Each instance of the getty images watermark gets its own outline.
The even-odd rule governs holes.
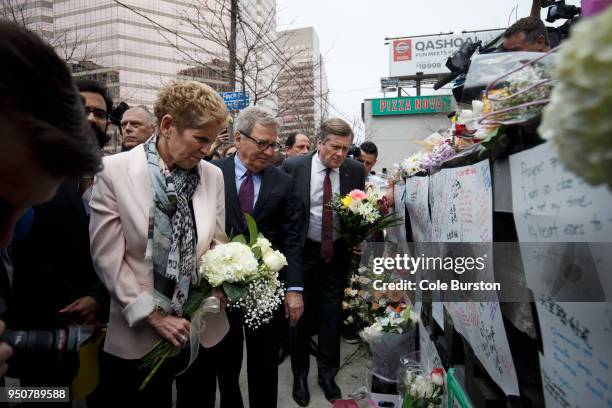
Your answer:
[[[386,272],[394,271],[401,275],[409,274],[414,276],[418,272],[452,272],[458,275],[473,271],[480,272],[487,268],[486,262],[487,254],[478,257],[466,256],[460,256],[456,257],[448,256],[412,256],[405,254],[398,254],[393,257],[373,257],[372,262],[372,272],[376,275],[381,275]],[[374,279],[372,283],[373,288],[380,291],[413,290],[419,289],[425,291],[446,290],[469,291],[501,291],[501,284],[497,282],[488,282],[483,280],[471,282],[458,279],[451,279],[447,281],[438,279],[434,280],[421,279],[417,282],[409,279],[403,279],[393,282],[386,282],[382,279]]]

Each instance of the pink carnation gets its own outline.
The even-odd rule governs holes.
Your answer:
[[[354,200],[362,200],[367,198],[367,196],[365,192],[361,190],[355,189],[349,193],[349,196]]]

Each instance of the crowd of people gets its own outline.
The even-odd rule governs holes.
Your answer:
[[[335,380],[340,364],[341,301],[347,282],[350,254],[362,251],[360,247],[349,248],[338,232],[339,221],[328,205],[335,193],[346,194],[354,189],[366,189],[366,183],[385,188],[388,180],[372,171],[378,156],[377,146],[369,141],[362,143],[354,160],[346,157],[355,137],[349,124],[340,118],[324,120],[315,136],[297,132],[286,136],[284,147],[279,141],[280,124],[271,112],[257,106],[242,110],[228,130],[231,117],[220,95],[206,84],[187,81],[171,82],[160,89],[153,111],[142,105],[128,109],[121,117],[122,152],[102,158],[113,101],[104,85],[91,81],[74,81],[67,66],[43,40],[15,24],[0,22],[2,66],[0,72],[0,291],[2,306],[0,335],[6,327],[23,330],[52,330],[79,323],[106,326],[100,361],[99,387],[88,397],[88,406],[107,406],[121,400],[124,406],[172,406],[172,384],[176,380],[177,406],[184,407],[195,399],[206,407],[214,408],[217,382],[223,408],[244,407],[239,386],[244,341],[246,350],[249,407],[276,407],[280,346],[290,352],[293,375],[293,398],[299,406],[308,406],[310,397],[308,381],[311,336],[318,335],[317,353],[318,383],[330,402],[342,397]],[[224,308],[228,301],[220,288],[213,291],[223,307],[221,313],[208,315],[197,360],[181,376],[176,374],[187,365],[190,323],[182,314],[190,286],[198,279],[197,262],[203,253],[232,236],[248,231],[243,213],[252,214],[259,230],[288,260],[280,276],[287,289],[283,308],[278,310],[271,323],[255,331],[243,326],[241,312]],[[80,365],[77,355],[58,360],[54,354],[14,350],[7,342],[0,342],[0,374],[18,378],[23,386],[70,386]],[[144,390],[138,391],[146,373],[141,360],[161,338],[177,346],[177,353]],[[546,34],[533,19],[520,21],[505,34],[504,48],[513,49],[524,43],[548,46]]]
[[[282,339],[287,339],[295,378],[294,397],[300,405],[308,405],[309,338],[317,333],[319,382],[329,400],[339,399],[342,393],[333,380],[339,368],[340,304],[346,282],[349,251],[334,229],[338,222],[325,205],[334,193],[364,188],[366,175],[363,164],[346,158],[354,136],[348,122],[335,118],[322,122],[313,154],[310,137],[300,132],[287,135],[284,147],[279,142],[280,124],[271,112],[256,106],[243,110],[233,122],[233,142],[229,143],[228,124],[231,118],[223,101],[213,89],[199,82],[173,82],[161,88],[152,113],[145,105],[128,108],[121,117],[122,152],[102,158],[113,102],[105,86],[93,81],[73,81],[67,68],[50,47],[33,34],[9,23],[1,23],[2,35],[15,40],[1,45],[9,63],[2,69],[2,186],[2,297],[5,303],[2,318],[10,328],[22,330],[53,330],[76,324],[106,325],[98,388],[88,397],[88,406],[105,406],[120,398],[133,406],[172,405],[172,383],[176,380],[178,406],[186,406],[195,398],[212,408],[218,381],[222,407],[243,407],[239,385],[244,343],[246,339],[249,407],[276,407],[279,356]],[[199,357],[183,375],[175,375],[186,363],[185,346],[191,325],[182,315],[187,292],[197,277],[197,260],[209,248],[247,230],[243,213],[251,213],[260,231],[289,261],[281,276],[287,289],[285,305],[268,325],[255,331],[243,326],[240,311],[230,309],[209,316],[201,340]],[[56,354],[22,351],[9,360],[13,350],[5,342],[0,347],[4,375],[9,361],[11,377],[19,378],[21,386],[70,386],[80,366],[77,353],[58,362]],[[167,339],[181,350],[142,392],[138,389],[145,376],[140,361],[159,339]],[[224,307],[228,301],[220,289],[213,291]],[[28,98],[28,87],[43,97]],[[371,158],[370,144],[364,147],[364,158]]]

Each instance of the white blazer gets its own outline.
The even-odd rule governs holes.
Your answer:
[[[139,359],[149,352],[160,338],[155,329],[146,322],[146,317],[154,310],[153,279],[145,259],[148,232],[149,212],[153,202],[153,196],[144,146],[140,145],[128,152],[105,157],[103,171],[96,175],[91,202],[90,232],[91,252],[96,272],[110,293],[111,299],[109,324],[104,346],[106,352],[124,359]],[[227,242],[225,223],[224,183],[222,173],[218,167],[203,161],[199,163],[200,171],[200,180],[192,199],[197,235],[196,255],[198,260],[206,250],[218,243]],[[228,333],[229,327],[225,311],[215,314],[209,314],[206,321],[206,328],[199,342],[205,347],[213,347]]]

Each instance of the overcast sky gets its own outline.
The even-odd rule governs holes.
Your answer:
[[[402,1],[342,0],[277,0],[278,20],[278,30],[313,26],[318,35],[327,70],[331,103],[346,115],[360,117],[360,104],[365,98],[380,97],[380,78],[388,76],[389,51],[384,38],[389,37],[430,34],[454,31],[504,28],[517,19],[529,15],[532,0],[406,0]],[[579,5],[579,0],[568,0],[567,4]],[[331,115],[338,114],[332,110]]]

